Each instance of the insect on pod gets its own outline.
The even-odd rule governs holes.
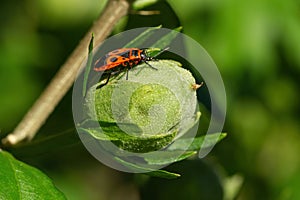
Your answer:
[[[129,48],[120,48],[122,49],[117,49],[112,51],[108,53],[104,56],[96,60],[94,67],[94,71],[101,72],[108,74],[107,80],[106,81],[101,87],[107,84],[110,78],[110,76],[118,73],[122,71],[126,70],[126,80],[128,80],[128,70],[141,63],[142,62],[146,63],[148,66],[156,70],[158,70],[147,62],[152,60],[156,57],[152,57],[148,55],[148,53],[149,49]],[[159,49],[159,53],[155,56],[157,56],[168,49],[169,48],[164,48],[166,49]]]

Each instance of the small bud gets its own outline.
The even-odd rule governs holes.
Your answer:
[[[202,82],[199,84],[194,83],[196,84],[192,84],[192,89],[195,90],[196,90],[203,86],[204,83]]]

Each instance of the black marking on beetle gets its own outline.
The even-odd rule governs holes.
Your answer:
[[[114,62],[118,60],[116,57],[111,57],[110,60],[112,62]]]

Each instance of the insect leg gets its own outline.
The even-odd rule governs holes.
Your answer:
[[[111,76],[111,73],[109,73],[106,81],[104,84],[100,84],[100,85],[95,88],[98,89],[104,86],[108,83]]]
[[[126,80],[128,80],[128,71],[130,70],[126,69]]]
[[[152,66],[146,61],[144,59],[143,63],[144,62],[150,67],[153,69],[158,70],[158,69]]]

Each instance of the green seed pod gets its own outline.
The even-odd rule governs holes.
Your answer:
[[[141,153],[155,151],[163,148],[172,143],[174,139],[185,134],[198,120],[200,115],[197,111],[197,104],[196,91],[192,88],[195,84],[195,80],[190,72],[182,68],[180,63],[170,60],[161,60],[157,61],[149,61],[149,64],[158,70],[151,68],[145,64],[141,64],[129,70],[129,77],[127,81],[125,73],[121,73],[111,78],[108,84],[98,89],[94,89],[100,84],[95,85],[88,91],[86,99],[86,106],[88,115],[90,119],[99,123],[101,129],[91,129],[85,130],[90,134],[99,140],[109,140],[121,149],[136,153]]]

